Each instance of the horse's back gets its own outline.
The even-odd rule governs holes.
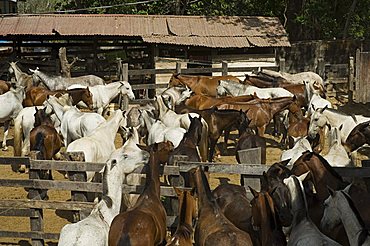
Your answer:
[[[90,214],[87,218],[76,223],[72,224],[68,224],[63,227],[60,233],[59,241],[57,246],[85,246],[83,245],[90,246],[94,241],[94,245],[99,246],[103,246],[107,245],[107,237],[108,237],[107,233],[108,231],[107,224],[99,222],[96,216]]]
[[[319,230],[313,223],[313,222],[305,219],[292,227],[293,228],[289,238],[288,245],[308,246],[325,245],[331,245],[335,246],[340,245],[340,244],[336,242],[319,231]]]
[[[112,222],[110,227],[109,234],[109,246],[124,245],[156,245],[161,242],[155,242],[157,233],[156,228],[156,222],[151,215],[147,213],[140,210],[132,210],[120,214],[115,217]]]
[[[252,246],[253,244],[251,238],[249,234],[240,230],[225,230],[223,229],[211,234],[206,237],[203,245],[206,246],[214,246],[218,245],[222,246],[226,245],[231,246],[245,246],[249,245]]]

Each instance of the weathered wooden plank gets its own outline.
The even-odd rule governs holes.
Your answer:
[[[15,207],[20,208],[30,208],[51,209],[70,210],[74,210],[78,211],[82,209],[91,209],[93,208],[95,204],[94,203],[86,202],[61,201],[51,201],[37,200],[21,199],[17,200],[11,199],[8,200],[4,199],[5,200],[0,200],[0,207],[4,207],[13,208]]]
[[[19,187],[39,189],[66,190],[84,191],[93,192],[102,192],[102,183],[84,182],[73,181],[75,182],[67,181],[62,181],[40,180],[25,180],[5,179],[0,179],[0,186],[7,187]]]
[[[37,215],[34,217],[30,217],[30,228],[31,232],[43,233],[44,231],[43,209],[30,209]],[[42,190],[31,187],[32,188],[28,190],[28,197],[29,199],[38,200],[43,200],[47,195],[47,190]],[[39,180],[42,176],[42,172],[46,172],[40,170],[30,169],[29,172],[29,178],[30,180],[34,179]],[[41,238],[37,238],[31,237],[33,246],[43,246],[45,241]],[[31,151],[30,154],[30,158],[34,160],[34,159],[38,159],[42,156],[41,155],[40,151]]]
[[[142,69],[140,70],[129,70],[128,73],[130,76],[135,75],[157,74],[169,74],[176,73],[176,69]],[[181,72],[183,74],[193,74],[208,73],[221,72],[224,70],[221,68],[188,68],[186,69],[182,69]],[[258,69],[258,67],[229,67],[227,72],[250,72]],[[263,68],[274,70],[277,70],[277,66],[267,66]]]
[[[238,151],[239,158],[241,163],[245,164],[260,163],[261,163],[261,149],[259,146],[258,148],[254,148],[241,150]],[[242,173],[241,177],[240,184],[245,187],[249,186],[256,190],[260,190],[260,179],[255,177],[256,176],[251,177],[250,175],[243,175]],[[254,197],[249,197],[252,198]]]
[[[53,233],[35,232],[23,232],[5,231],[0,231],[0,237],[5,238],[32,238],[36,239],[53,240],[58,240],[59,238],[59,233]]]
[[[152,89],[163,88],[167,88],[168,86],[168,84],[138,84],[134,85],[130,85],[132,86],[132,90],[147,89]]]
[[[72,161],[74,162],[68,161],[64,161],[36,160],[31,160],[30,165],[30,169],[51,170],[75,171],[77,172],[86,171],[90,171],[99,172],[104,167],[105,163],[94,163],[90,162]]]
[[[262,171],[267,171],[269,167],[264,165],[256,164],[249,165],[243,164],[237,164],[217,163],[195,162],[187,162],[179,161],[178,163],[180,170],[180,172],[186,172],[200,165],[204,166],[208,166],[211,173],[220,173],[235,174],[256,175],[262,175]]]
[[[29,209],[10,208],[9,208],[0,208],[0,216],[6,216],[23,217],[37,217],[38,215],[33,210]]]
[[[144,188],[144,186],[134,186],[124,185],[123,188],[123,193],[140,194],[143,192]],[[178,196],[176,194],[172,187],[166,186],[161,186],[160,188],[160,192],[161,196],[176,197]]]
[[[19,164],[17,165],[21,164],[28,165],[30,164],[30,159],[27,157],[0,157],[0,165]]]

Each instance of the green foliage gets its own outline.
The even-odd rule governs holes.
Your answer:
[[[29,0],[25,2],[19,2],[19,10],[24,13],[45,12],[63,10],[80,10],[75,13],[87,13],[110,14],[114,13],[131,14],[162,14],[197,15],[213,16],[224,15],[252,16],[254,15],[265,16],[277,16],[286,27],[290,37],[295,40],[310,39],[325,39],[342,38],[346,33],[348,38],[360,39],[369,38],[370,34],[370,0],[263,0],[162,0],[140,4],[135,4],[138,0],[38,0]],[[114,7],[106,8],[93,8],[108,5]],[[356,8],[351,12],[352,5]],[[348,27],[346,31],[346,22],[348,22]]]

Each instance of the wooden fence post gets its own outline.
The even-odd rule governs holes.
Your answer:
[[[361,101],[361,89],[362,91],[361,81],[359,81],[360,73],[360,69],[361,63],[360,58],[361,60],[361,53],[360,49],[358,49],[356,50],[355,63],[355,87],[354,96],[354,100],[356,103],[360,103]]]
[[[279,65],[279,72],[285,72],[285,58],[280,58]]]
[[[123,112],[124,111],[128,110],[129,104],[129,99],[127,95],[122,95],[120,94],[122,99],[120,104],[120,108]],[[128,77],[129,79],[128,72],[128,63],[124,63],[123,65],[122,63],[122,80],[128,82]]]
[[[222,76],[227,76],[228,74],[228,65],[227,61],[222,61]]]
[[[176,64],[176,74],[180,74],[181,72],[181,62],[177,61]]]
[[[355,80],[354,82],[355,77],[354,72],[355,71],[354,64],[354,58],[355,57],[351,56],[349,58],[349,67],[348,72],[349,70],[348,85],[348,100],[351,102],[353,102],[353,94],[354,86]]]
[[[247,149],[238,151],[239,158],[241,162],[241,164],[261,164],[261,148],[259,147],[257,148]],[[250,186],[254,189],[256,190],[260,190],[260,180],[258,174],[257,176],[253,175],[243,175],[243,173],[240,177],[240,184],[246,188],[248,197],[252,198],[254,198],[250,196],[251,194],[248,188],[248,186]]]
[[[321,56],[320,58],[318,58],[317,72],[317,74],[324,79],[325,75],[324,72],[325,74],[325,65],[324,60]]]
[[[168,215],[172,216],[177,215],[178,209],[178,199],[173,197],[171,197],[167,199],[166,208],[167,215]],[[177,176],[171,175],[168,176],[168,180],[171,186],[179,187],[183,187],[190,184],[186,184],[184,176],[187,174],[181,173]],[[184,161],[188,160],[188,157],[186,156],[179,155],[175,155],[173,159],[174,161],[174,166],[178,166],[178,162],[180,161]]]
[[[86,172],[82,172],[70,171],[68,173],[69,180],[72,181],[86,182],[87,181]],[[88,201],[87,196],[87,192],[75,191],[71,191],[71,200],[74,201],[86,202]],[[82,152],[67,152],[67,154],[69,161],[81,161],[81,162],[85,161],[84,153]],[[85,218],[89,215],[90,211],[91,210],[81,210],[78,212],[74,212],[73,215],[73,221],[76,222],[81,220]]]
[[[43,211],[42,209],[31,209],[31,211],[33,210],[33,216],[30,217],[30,226],[31,232],[43,232],[44,225],[43,220]],[[45,190],[35,189],[29,189],[28,198],[34,200],[40,200],[44,199],[42,193],[45,193]],[[41,172],[40,170],[30,169],[29,172],[29,178],[30,180],[35,179],[40,179],[41,177]],[[34,160],[41,159],[40,156],[40,152],[38,151],[31,151],[30,154],[30,158]],[[39,246],[44,245],[44,240],[42,239],[38,239],[32,238],[32,245],[35,246]]]

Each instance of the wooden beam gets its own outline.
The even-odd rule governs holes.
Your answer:
[[[0,237],[7,238],[31,238],[35,239],[54,240],[58,240],[59,238],[60,233],[54,233],[36,232],[23,232],[5,231],[0,231]]]
[[[30,169],[51,170],[76,171],[78,172],[85,171],[90,171],[99,172],[104,167],[105,163],[94,163],[90,162],[72,161],[74,162],[68,161],[60,161],[40,160],[32,160],[30,163]]]
[[[69,181],[56,181],[36,179],[28,180],[5,179],[0,179],[0,186],[5,187],[20,187],[37,189],[68,190],[80,191],[95,192],[102,192],[102,184],[100,183],[87,182]]]
[[[29,209],[11,208],[0,208],[0,216],[4,216],[21,217],[36,217],[39,215],[33,210]]]
[[[0,200],[0,207],[5,208],[3,207],[14,208],[14,207],[21,208],[36,208],[43,209],[74,210],[78,211],[82,209],[91,209],[93,208],[95,204],[94,203],[86,202],[61,201],[50,201],[38,200],[20,199],[16,200],[12,199],[3,199],[5,200]]]

